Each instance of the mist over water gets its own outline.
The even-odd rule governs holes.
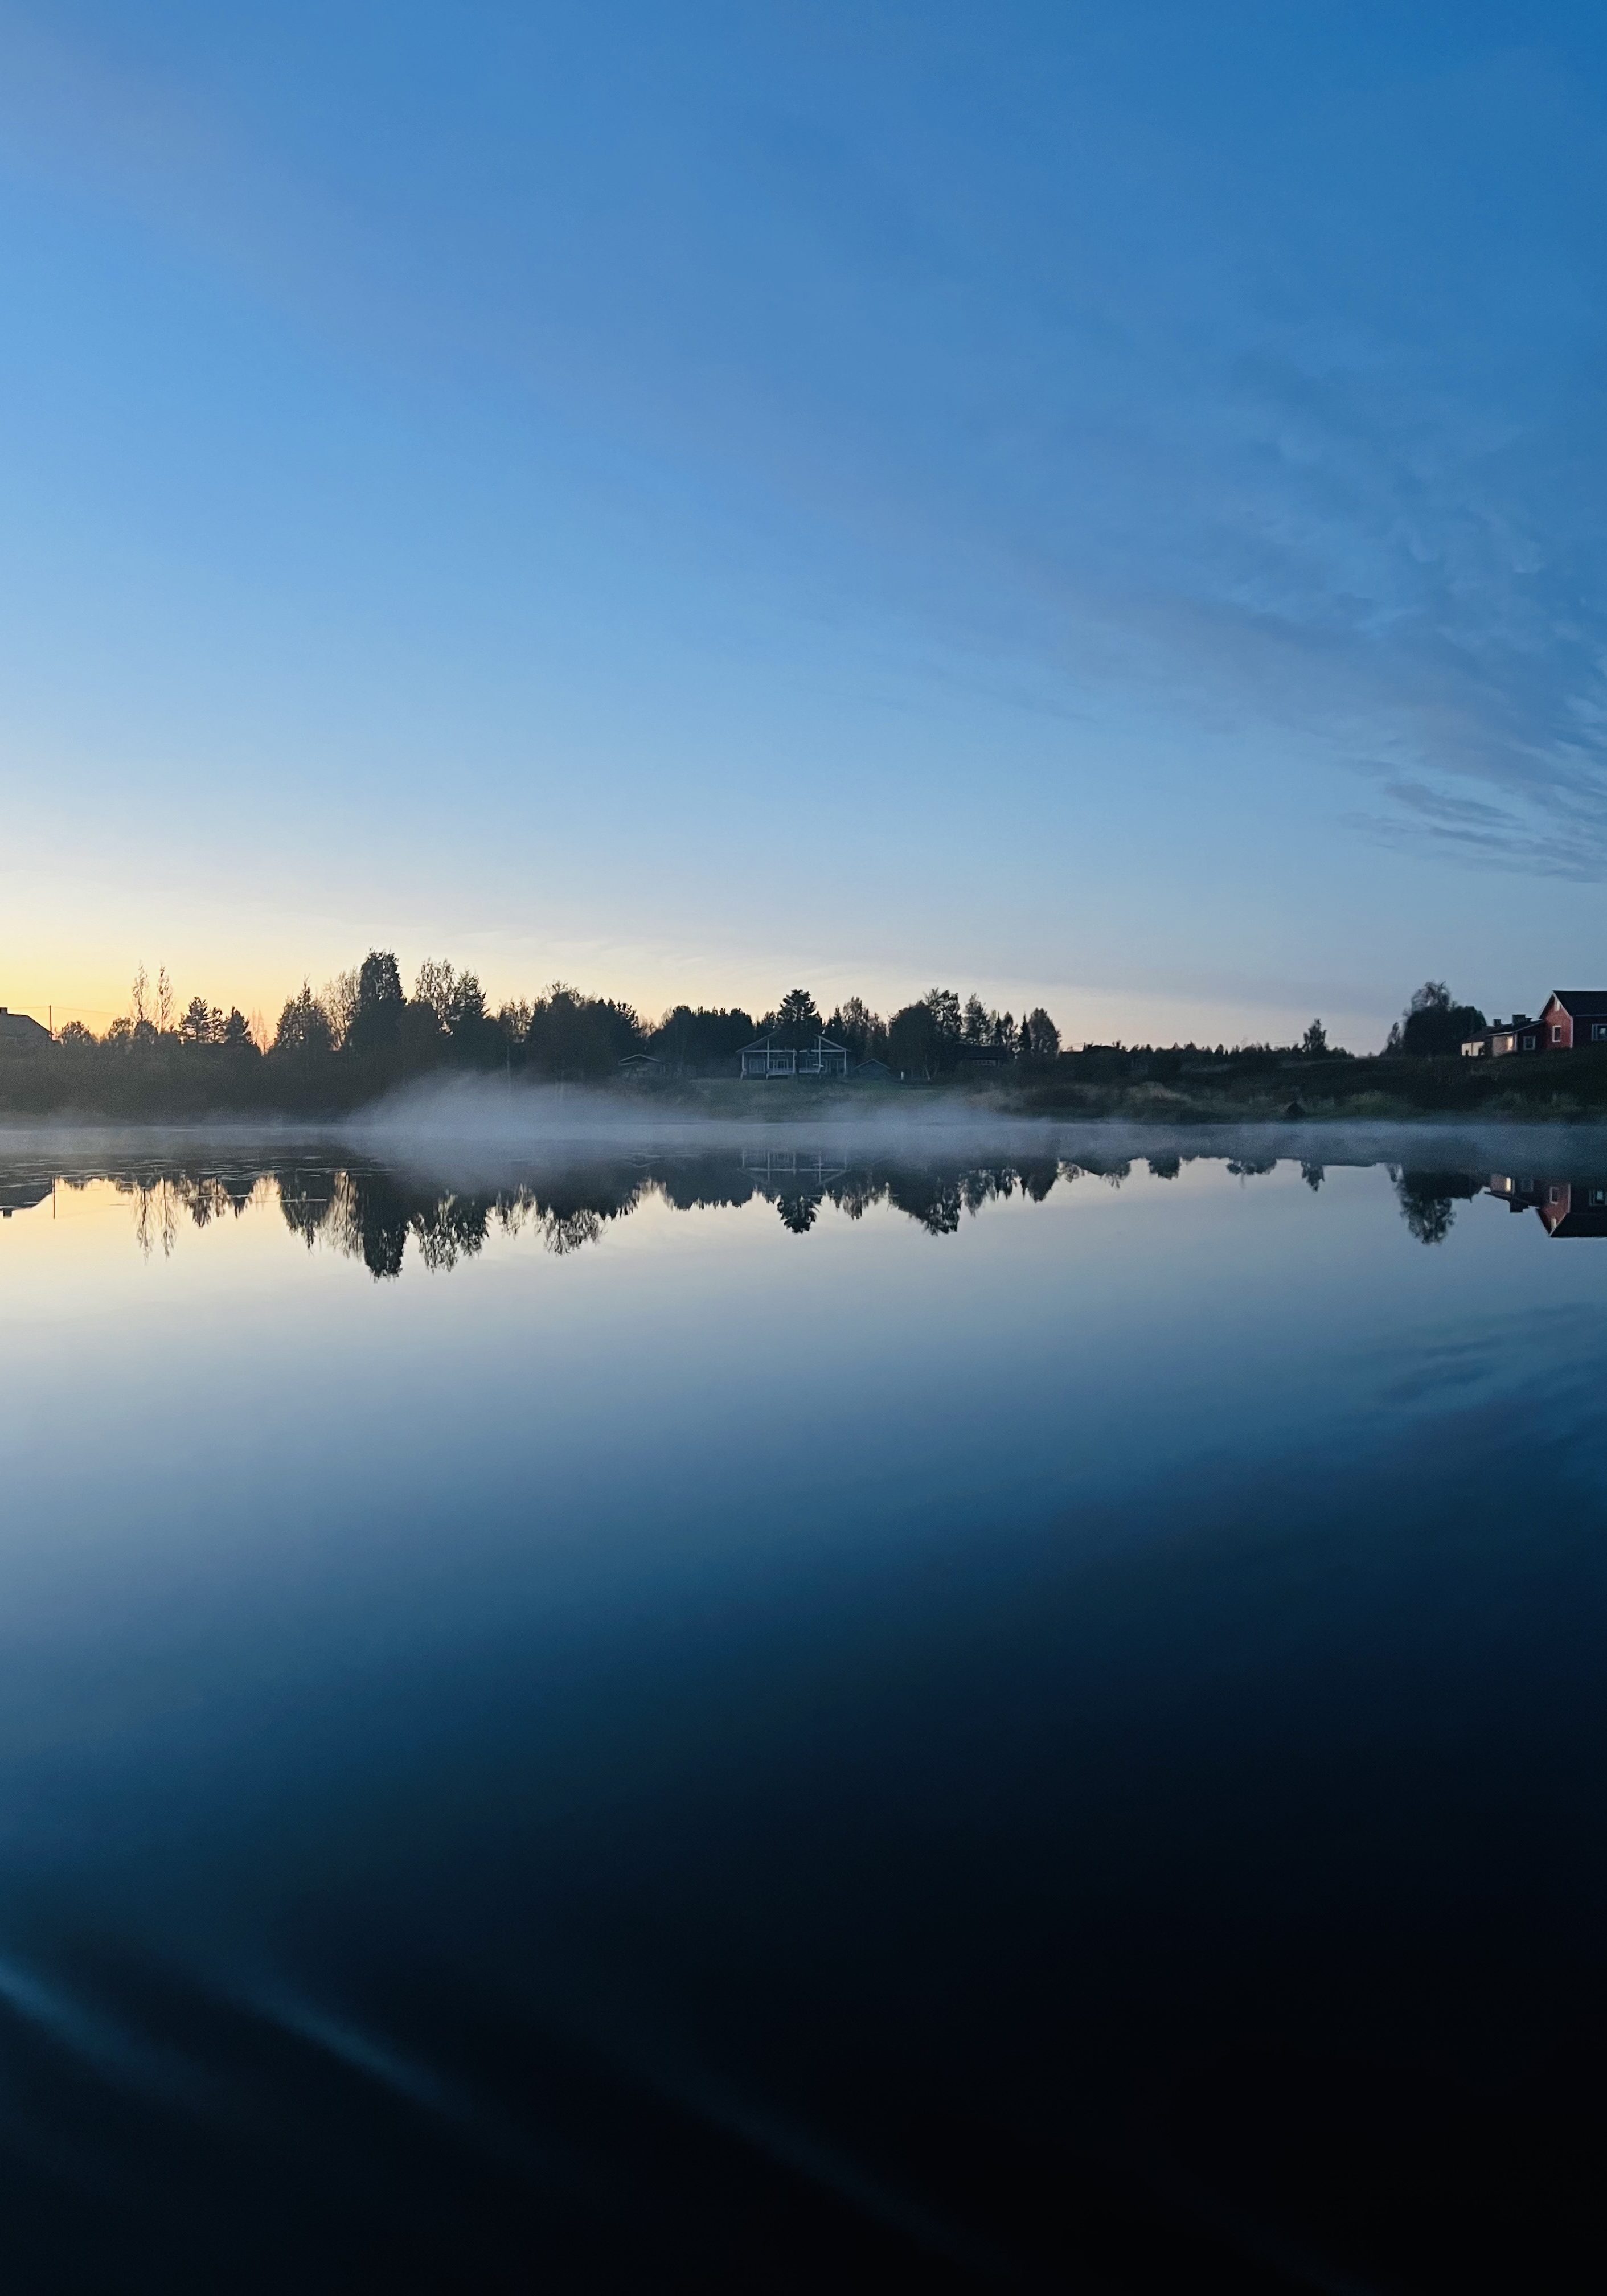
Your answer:
[[[335,1133],[20,1136],[0,1144],[0,2264],[19,2288],[885,2286],[1561,2287],[1592,2224],[1602,1986],[1607,1142],[1587,1131],[1136,1129],[836,1120],[693,1128],[660,1108],[484,1091],[416,1101]]]

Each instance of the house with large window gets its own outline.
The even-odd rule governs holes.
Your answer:
[[[763,1037],[741,1050],[741,1074],[744,1079],[824,1076],[846,1077],[848,1070],[848,1050],[822,1034],[809,1046],[799,1047],[779,1044],[773,1036]]]

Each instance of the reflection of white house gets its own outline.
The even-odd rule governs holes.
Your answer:
[[[827,1164],[819,1154],[767,1148],[756,1150],[744,1148],[742,1152],[742,1166],[744,1173],[764,1183],[797,1189],[822,1191],[829,1182],[846,1177],[847,1166],[839,1160]]]
[[[745,1079],[802,1076],[847,1076],[848,1049],[821,1035],[811,1046],[799,1048],[777,1044],[773,1037],[760,1039],[741,1051],[741,1074]]]

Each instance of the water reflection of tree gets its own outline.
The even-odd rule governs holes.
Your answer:
[[[329,1226],[336,1213],[339,1174],[328,1170],[296,1168],[276,1175],[281,1213],[292,1233],[300,1235],[309,1251]]]
[[[548,1210],[541,1215],[542,1235],[545,1248],[556,1256],[562,1256],[600,1241],[603,1229],[603,1214],[594,1208],[576,1207],[565,1211]]]
[[[164,1258],[172,1255],[182,1219],[187,1218],[197,1229],[203,1229],[227,1212],[237,1218],[251,1201],[258,1183],[255,1176],[176,1170],[110,1175],[118,1192],[134,1198],[135,1243],[144,1258],[159,1248]]]
[[[887,1200],[895,1208],[913,1218],[931,1235],[956,1233],[964,1205],[960,1179],[923,1174],[914,1175],[899,1174],[888,1182]]]
[[[792,1235],[815,1234],[828,1208],[856,1222],[881,1207],[937,1239],[953,1235],[989,1205],[1020,1199],[1037,1204],[1085,1175],[1119,1188],[1136,1168],[1127,1158],[1081,1152],[1074,1160],[1050,1156],[970,1159],[928,1154],[830,1156],[767,1148],[750,1152],[644,1152],[526,1173],[498,1186],[452,1185],[360,1161],[303,1156],[266,1157],[259,1163],[143,1165],[134,1170],[96,1172],[134,1200],[136,1240],[142,1251],[170,1253],[184,1222],[203,1230],[260,1198],[275,1202],[291,1234],[360,1262],[377,1281],[399,1276],[410,1253],[428,1274],[446,1273],[480,1255],[494,1230],[510,1237],[528,1232],[557,1258],[582,1251],[652,1196],[676,1210],[704,1210],[764,1201]],[[1480,1192],[1485,1176],[1388,1168],[1410,1234],[1427,1244],[1445,1241],[1457,1204]],[[1275,1159],[1187,1146],[1146,1158],[1152,1177],[1169,1181],[1188,1163],[1203,1158],[1242,1180],[1276,1169]],[[1321,1186],[1324,1167],[1304,1162],[1299,1168],[1308,1187]],[[62,1185],[83,1185],[85,1175],[63,1176]]]
[[[348,1257],[360,1258],[375,1279],[393,1278],[401,1273],[410,1226],[410,1211],[398,1185],[383,1172],[362,1174],[345,1172],[338,1175],[327,1219],[322,1231],[333,1247]]]
[[[1454,1224],[1455,1203],[1472,1200],[1485,1186],[1483,1175],[1390,1168],[1402,1213],[1409,1232],[1426,1246],[1443,1243]]]
[[[411,1240],[427,1273],[446,1273],[482,1251],[494,1225],[509,1236],[534,1226],[547,1250],[562,1257],[599,1239],[606,1221],[635,1207],[644,1190],[640,1174],[612,1175],[589,1188],[571,1181],[539,1189],[527,1183],[496,1191],[455,1190],[413,1181],[381,1168],[351,1168],[331,1172],[326,1185],[299,1170],[278,1175],[281,1210],[291,1230],[362,1262],[377,1280],[399,1276]]]

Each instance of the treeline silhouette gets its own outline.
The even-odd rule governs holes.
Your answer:
[[[802,1048],[824,1033],[860,1061],[877,1058],[907,1070],[934,1074],[983,1049],[1012,1058],[1052,1058],[1060,1051],[1060,1030],[1040,1007],[1021,1019],[987,1007],[974,992],[963,1004],[955,991],[938,988],[885,1020],[856,996],[823,1015],[810,991],[794,988],[757,1019],[743,1009],[676,1006],[657,1023],[647,1023],[627,1003],[587,996],[560,981],[534,1000],[505,1002],[493,1013],[476,975],[438,959],[421,964],[411,996],[406,992],[394,954],[372,950],[360,964],[316,993],[306,981],[285,1003],[266,1044],[260,1044],[237,1007],[226,1014],[198,995],[175,1018],[165,972],[153,996],[141,970],[132,989],[132,1009],[97,1039],[78,1023],[69,1024],[58,1037],[62,1046],[120,1051],[209,1050],[292,1059],[387,1057],[420,1069],[450,1062],[482,1069],[515,1064],[557,1081],[606,1078],[634,1054],[653,1056],[689,1074],[736,1073],[736,1054],[758,1037]]]
[[[307,981],[286,1000],[272,1029],[197,995],[181,1006],[164,968],[152,985],[142,966],[131,988],[130,1009],[99,1037],[77,1021],[65,1026],[48,1052],[6,1062],[9,1100],[27,1104],[26,1068],[58,1099],[63,1087],[118,1104],[352,1107],[403,1080],[441,1070],[515,1074],[546,1082],[604,1083],[638,1055],[656,1065],[644,1072],[678,1078],[738,1077],[741,1049],[763,1036],[801,1049],[824,1034],[847,1048],[851,1069],[874,1075],[876,1063],[906,1078],[938,1079],[972,1063],[1043,1070],[1060,1054],[1059,1028],[1042,1007],[1017,1018],[940,987],[885,1019],[856,996],[824,1014],[809,990],[792,988],[767,1013],[678,1004],[652,1022],[621,1000],[593,996],[559,981],[534,999],[505,1001],[493,1012],[476,975],[443,960],[426,960],[408,993],[393,952],[376,950],[316,992]]]
[[[540,1083],[602,1085],[631,1078],[662,1089],[692,1079],[737,1078],[741,1048],[760,1037],[806,1048],[822,1033],[845,1046],[855,1086],[982,1083],[1024,1113],[1126,1116],[1147,1121],[1383,1115],[1413,1112],[1593,1114],[1607,1108],[1607,1048],[1583,1048],[1559,1061],[1463,1061],[1456,1047],[1480,1014],[1433,980],[1415,990],[1383,1054],[1361,1059],[1332,1044],[1320,1018],[1293,1044],[1087,1044],[1070,1051],[1042,1007],[1020,1019],[939,987],[885,1018],[853,996],[824,1014],[810,991],[792,988],[768,1013],[679,1004],[652,1023],[624,1001],[592,996],[560,981],[535,999],[505,1001],[493,1012],[475,975],[439,959],[425,962],[408,993],[393,953],[376,950],[317,992],[305,981],[269,1026],[195,996],[181,1007],[165,970],[152,986],[140,969],[127,1013],[98,1037],[75,1021],[39,1048],[0,1044],[0,1112],[172,1119],[217,1113],[340,1116],[430,1073],[498,1074]],[[742,1113],[759,1103],[744,1092]]]

